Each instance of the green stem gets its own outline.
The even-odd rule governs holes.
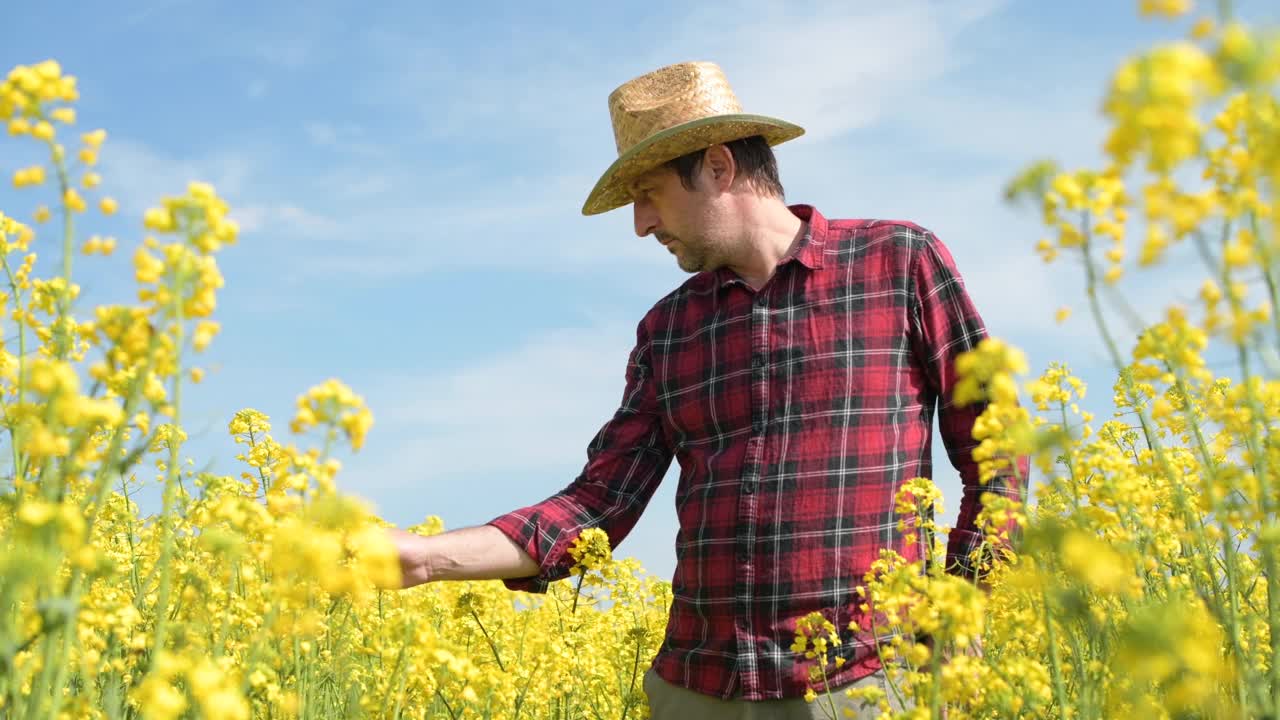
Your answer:
[[[931,674],[932,678],[931,697],[930,701],[931,711],[930,715],[933,720],[942,720],[941,685],[942,678],[941,676],[942,668],[941,648],[935,646],[931,664]]]
[[[56,143],[53,139],[46,141],[49,147],[58,182],[60,204],[62,209],[63,225],[63,238],[62,277],[64,284],[63,292],[57,297],[57,309],[54,324],[54,347],[55,357],[59,360],[64,360],[71,349],[73,340],[68,330],[71,300],[70,294],[72,278],[72,261],[74,254],[74,213],[64,200],[71,185],[64,160],[56,150]]]
[[[626,720],[627,715],[631,707],[631,699],[634,694],[636,678],[640,662],[641,642],[641,637],[636,635],[635,643],[636,645],[631,676],[626,698],[624,700],[624,705],[620,720]]]
[[[1233,17],[1233,4],[1232,0],[1218,0],[1217,4],[1220,23],[1225,24],[1231,21]]]
[[[1175,381],[1174,386],[1184,399],[1188,409],[1186,415],[1194,436],[1203,467],[1208,476],[1204,481],[1203,492],[1211,499],[1214,515],[1218,517],[1223,535],[1224,567],[1227,583],[1229,638],[1238,666],[1244,671],[1236,673],[1237,695],[1241,707],[1247,707],[1247,686],[1251,686],[1253,682],[1247,682],[1253,674],[1253,664],[1240,642],[1239,602],[1236,572],[1238,568],[1232,536],[1233,532],[1212,485],[1218,476],[1219,469],[1205,438],[1192,404],[1192,400],[1181,372],[1174,372],[1174,368],[1166,361],[1166,369],[1174,373]]]
[[[827,708],[824,708],[824,712],[829,712],[832,720],[839,718],[839,714],[835,705],[835,700],[832,694],[828,676],[826,670],[826,657],[821,658],[821,670],[824,692],[824,697],[827,702]]]
[[[18,380],[16,407],[20,408],[25,400],[26,370],[26,322],[19,321],[15,323],[18,333],[19,352],[17,357],[18,367]],[[26,469],[23,465],[19,449],[18,437],[14,426],[10,425],[11,450],[13,458],[15,487],[24,477]],[[6,255],[0,254],[0,261],[3,265],[13,297],[15,310],[21,310],[21,292],[17,285]]]
[[[1139,399],[1131,374],[1127,370],[1101,311],[1100,300],[1097,295],[1097,276],[1091,252],[1091,235],[1086,214],[1083,221],[1082,231],[1083,241],[1082,250],[1087,279],[1087,291],[1091,310],[1114,366],[1119,375],[1128,399],[1138,417],[1145,439],[1173,493],[1178,509],[1189,526],[1196,529],[1197,555],[1211,584],[1217,586],[1212,580],[1214,574],[1208,558],[1212,555],[1212,545],[1206,537],[1203,528],[1199,526],[1180,479],[1171,466],[1169,459]],[[1216,592],[1216,588],[1211,588],[1209,592]]]
[[[506,669],[503,663],[498,649],[494,641],[483,624],[480,618],[474,609],[471,609],[471,614],[484,636],[494,656],[500,670],[506,673]]]
[[[161,652],[164,648],[171,577],[171,559],[173,551],[174,533],[173,524],[175,487],[180,469],[180,444],[178,437],[181,415],[181,390],[183,383],[184,308],[185,284],[179,270],[174,269],[171,276],[174,289],[171,310],[174,320],[175,375],[173,383],[172,414],[172,428],[169,439],[169,459],[164,486],[161,518],[162,546],[159,561],[161,576],[157,602],[155,634],[153,641],[154,652]]]
[[[881,644],[878,640],[879,634],[879,629],[875,621],[874,609],[870,614],[872,637],[872,642],[875,647],[878,660],[885,675],[886,682],[899,704],[901,705],[906,704],[901,690],[897,687],[897,683],[891,677],[889,671],[889,666],[885,658]]]
[[[1250,213],[1250,224],[1259,256],[1261,269],[1270,300],[1271,316],[1273,327],[1277,334],[1276,340],[1280,344],[1280,288],[1273,273],[1276,268],[1276,264],[1271,256],[1269,247],[1263,236],[1256,213]]]
[[[586,571],[584,570],[578,577],[575,588],[575,592],[571,610],[571,615],[576,613],[576,609],[580,595],[581,588],[584,580]]]
[[[1046,640],[1049,651],[1052,677],[1057,701],[1059,706],[1058,717],[1067,717],[1069,707],[1061,669],[1061,663],[1055,635],[1053,628],[1053,624],[1047,592],[1042,591],[1044,615],[1046,630]]]
[[[1267,416],[1252,385],[1254,377],[1246,344],[1248,338],[1241,338],[1237,343],[1237,357],[1241,372],[1241,379],[1250,415],[1250,431],[1245,439],[1251,458],[1252,468],[1259,482],[1260,510],[1263,517],[1272,517],[1275,510],[1272,504],[1272,493],[1268,453],[1269,437],[1259,437],[1259,425]],[[1270,672],[1270,715],[1280,715],[1280,663],[1275,662],[1280,658],[1280,567],[1273,544],[1261,542],[1261,552],[1268,588],[1268,609],[1267,618],[1270,634],[1271,665]],[[1234,316],[1245,312],[1242,301],[1231,292],[1230,270],[1224,261],[1222,265],[1222,282]],[[1257,228],[1256,214],[1250,213],[1251,227]],[[1261,238],[1254,236],[1258,246],[1263,244]],[[1227,243],[1230,237],[1224,232],[1223,243]]]

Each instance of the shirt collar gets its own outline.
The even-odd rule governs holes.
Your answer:
[[[828,224],[826,218],[812,205],[797,204],[789,207],[793,214],[806,223],[803,235],[793,252],[783,258],[781,262],[785,262],[792,257],[810,269],[819,269],[823,267],[828,231]]]
[[[828,224],[826,219],[814,206],[805,204],[788,205],[789,210],[805,224],[802,228],[802,236],[792,251],[779,260],[779,267],[793,259],[811,270],[823,268],[828,231]],[[722,287],[729,283],[740,279],[733,271],[726,267],[717,269],[718,285]]]

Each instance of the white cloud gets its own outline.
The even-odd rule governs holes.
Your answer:
[[[551,32],[523,39],[520,47],[468,62],[417,42],[400,28],[372,30],[362,40],[377,60],[361,72],[388,78],[358,90],[388,108],[406,107],[420,115],[428,143],[458,138],[478,145],[491,135],[508,144],[529,138],[526,175],[511,178],[509,165],[435,168],[430,159],[382,146],[387,163],[345,163],[322,179],[349,232],[364,239],[357,248],[347,243],[315,246],[298,271],[322,277],[339,271],[369,280],[413,275],[444,267],[511,267],[574,272],[612,265],[667,267],[671,259],[651,243],[635,242],[627,209],[597,218],[582,218],[579,209],[587,193],[611,159],[612,141],[604,98],[623,80],[667,62],[706,56],[721,63],[748,110],[781,115],[807,126],[806,149],[853,171],[856,153],[829,145],[848,131],[902,113],[902,104],[946,68],[956,35],[992,12],[996,2],[932,3],[914,1],[893,5],[824,3],[808,6],[765,4],[691,11],[672,22],[673,34],[655,40],[654,51],[627,59],[589,42],[608,43],[608,38],[587,39]],[[357,130],[317,121],[306,128],[315,145],[337,152],[376,145]]]
[[[184,194],[190,182],[198,180],[211,183],[222,197],[236,197],[243,191],[257,168],[253,155],[249,150],[221,151],[190,157],[182,157],[156,150],[135,140],[110,137],[100,153],[106,191],[115,195],[125,211],[137,214],[160,203],[163,197]]]
[[[232,212],[244,233],[252,233],[287,232],[290,236],[307,237],[336,237],[342,234],[344,226],[338,221],[292,204],[284,204],[266,205],[252,204],[234,208]]]
[[[523,175],[511,176],[509,166],[433,165],[417,153],[393,149],[410,139],[370,138],[358,124],[317,120],[304,125],[303,134],[321,155],[322,167],[305,178],[294,178],[248,154],[212,157],[199,162],[178,162],[132,147],[122,162],[144,186],[172,177],[169,191],[180,190],[196,171],[211,165],[240,204],[235,211],[245,230],[308,243],[290,265],[298,280],[341,276],[372,282],[459,267],[512,267],[551,272],[580,272],[618,265],[651,273],[670,271],[671,258],[650,241],[634,238],[628,209],[584,219],[577,210],[612,152],[604,97],[620,81],[668,62],[702,56],[721,62],[748,110],[784,116],[808,127],[809,135],[779,150],[790,195],[836,214],[865,213],[914,219],[932,228],[955,247],[960,260],[982,259],[972,281],[978,293],[1014,281],[1031,293],[1030,307],[997,306],[992,324],[1024,327],[1051,315],[1059,300],[1036,286],[1045,274],[1031,250],[1036,237],[1012,231],[998,193],[1007,176],[995,171],[963,174],[900,162],[895,147],[862,147],[855,131],[892,122],[945,153],[1005,163],[1029,159],[1052,136],[1055,148],[1082,153],[1092,135],[1089,113],[1062,94],[1034,106],[1017,97],[992,98],[946,82],[966,32],[979,32],[1002,2],[929,2],[910,0],[888,6],[876,3],[753,3],[690,10],[650,52],[624,59],[566,34],[538,36],[521,49],[472,65],[413,40],[405,30],[380,28],[363,37],[377,61],[370,74],[382,63],[397,70],[370,90],[392,112],[415,107],[436,139],[453,134],[474,142],[491,133],[539,138],[551,164],[539,165],[536,150]],[[283,44],[277,61],[303,57],[312,40]],[[260,196],[255,188],[294,187],[303,199]]]
[[[310,38],[300,34],[275,34],[267,40],[254,45],[248,49],[248,54],[252,57],[278,67],[290,70],[294,70],[304,67],[313,58],[313,45]]]
[[[327,123],[315,122],[306,125],[305,131],[309,140],[314,144],[322,146],[330,146],[336,143],[338,136],[337,130],[331,125]]]
[[[242,232],[303,238],[310,241],[319,238],[342,238],[349,228],[344,222],[293,202],[255,202],[251,200],[258,183],[265,181],[267,170],[261,155],[246,151],[224,151],[192,157],[183,157],[161,152],[136,141],[112,138],[103,146],[102,163],[107,191],[118,198],[126,212],[140,215],[145,209],[160,204],[163,197],[184,194],[190,182],[198,180],[211,183],[221,197],[229,201],[232,217],[240,224]]]
[[[309,141],[314,145],[329,151],[381,160],[386,158],[389,153],[388,148],[369,139],[363,128],[351,124],[335,125],[328,122],[318,121],[307,123],[304,127],[304,131]]]
[[[747,111],[779,116],[806,127],[808,143],[819,143],[871,124],[900,108],[900,103],[914,101],[921,88],[947,70],[954,53],[953,39],[999,6],[1000,2],[925,2],[911,0],[889,4],[833,2],[792,3],[756,2],[733,14],[744,20],[738,25],[723,22],[729,15],[723,6],[704,6],[679,26],[685,30],[662,54],[666,62],[706,58],[720,63]]]
[[[190,0],[160,0],[145,5],[132,13],[121,18],[118,23],[119,27],[124,28],[131,27],[143,23],[157,15],[181,5],[190,4]]]
[[[412,438],[400,452],[392,453],[397,465],[422,461],[417,476],[424,479],[498,470],[530,469],[562,464],[567,456],[581,456],[587,442],[610,416],[621,398],[627,355],[634,341],[634,324],[619,322],[594,327],[554,329],[531,338],[503,353],[458,368],[426,376],[383,376],[366,396],[378,422]]]

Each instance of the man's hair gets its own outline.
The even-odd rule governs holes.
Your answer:
[[[763,194],[784,198],[784,191],[779,177],[776,159],[771,147],[762,136],[757,135],[724,143],[732,156],[737,167],[737,171],[745,180]],[[677,158],[666,163],[679,177],[686,190],[695,190],[694,178],[701,166],[706,150],[701,149]]]

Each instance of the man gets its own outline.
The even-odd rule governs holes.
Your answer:
[[[619,157],[603,175],[585,202],[584,215],[632,204],[636,234],[654,236],[693,277],[655,304],[638,325],[621,405],[589,445],[587,466],[572,484],[543,502],[503,515],[485,525],[427,538],[396,532],[407,587],[431,580],[502,578],[509,587],[537,591],[569,573],[568,546],[585,527],[602,527],[615,547],[631,530],[674,457],[682,469],[676,495],[679,528],[670,621],[645,685],[655,717],[809,717],[819,709],[804,702],[806,671],[790,649],[797,618],[821,610],[847,638],[835,652],[845,660],[830,682],[833,687],[885,683],[871,633],[848,634],[849,621],[865,620],[855,588],[882,547],[916,560],[920,550],[897,531],[893,498],[902,481],[931,474],[932,420],[937,406],[942,436],[966,487],[957,524],[948,541],[948,570],[968,571],[968,553],[982,542],[974,526],[981,492],[988,490],[1022,498],[1021,482],[1010,475],[979,484],[970,428],[982,407],[955,408],[950,402],[956,356],[977,345],[986,332],[947,250],[933,234],[913,223],[872,220],[828,220],[813,206],[785,204],[771,146],[804,134],[796,124],[742,112],[722,72],[712,63],[684,63],[657,70],[618,87],[609,102]]]

